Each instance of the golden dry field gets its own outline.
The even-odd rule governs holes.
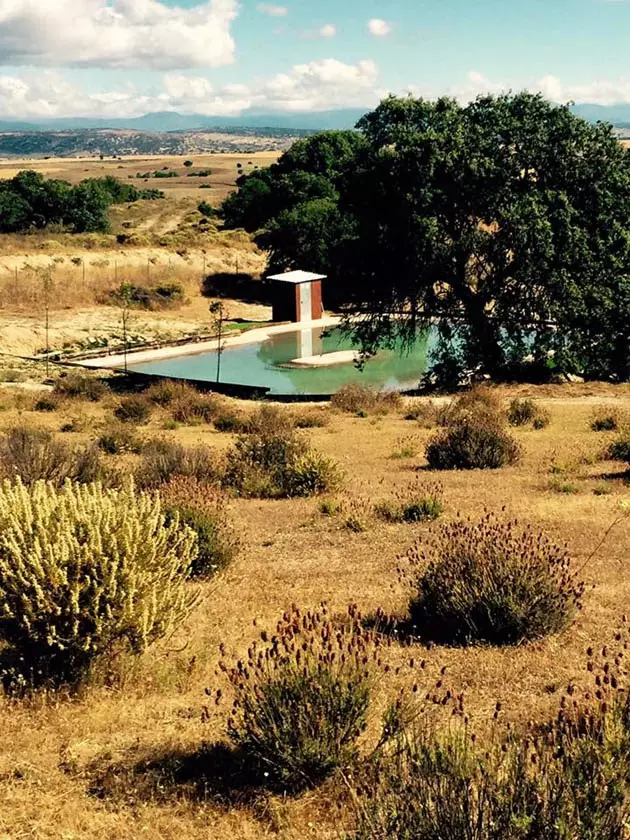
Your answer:
[[[333,613],[342,613],[353,602],[368,616],[379,608],[403,616],[408,595],[397,581],[397,557],[416,540],[423,541],[439,523],[391,525],[369,518],[362,533],[346,529],[341,518],[322,516],[317,499],[264,501],[232,498],[228,510],[242,540],[240,553],[227,570],[203,586],[203,599],[176,637],[152,648],[141,661],[122,663],[110,687],[90,687],[74,698],[36,696],[30,700],[0,700],[0,837],[13,840],[174,839],[339,838],[346,818],[342,789],[331,784],[294,799],[262,793],[226,793],[221,783],[219,761],[207,747],[225,738],[226,708],[211,705],[203,689],[217,686],[218,644],[239,655],[293,603],[307,610],[326,600]],[[426,468],[424,446],[434,431],[402,417],[414,401],[383,416],[354,417],[322,406],[329,423],[303,432],[317,449],[338,461],[345,473],[341,499],[364,508],[416,480],[439,481],[444,487],[444,522],[460,515],[480,517],[485,509],[543,530],[558,543],[565,543],[588,584],[583,607],[571,627],[560,635],[514,648],[427,649],[415,644],[410,655],[427,660],[429,671],[446,664],[449,684],[464,692],[473,723],[482,726],[500,700],[506,718],[517,723],[548,720],[568,682],[585,683],[585,649],[607,644],[630,604],[630,523],[622,505],[630,500],[630,486],[621,464],[603,461],[602,452],[614,433],[591,431],[590,420],[596,406],[611,406],[630,413],[630,386],[580,385],[501,388],[500,397],[532,396],[550,411],[552,421],[545,430],[512,430],[525,452],[519,465],[493,471],[430,473]],[[7,384],[0,392],[0,427],[36,423],[77,444],[94,438],[119,400],[111,394],[98,404],[69,401],[51,413],[32,411],[36,395]],[[144,438],[161,436],[224,451],[234,438],[205,425],[173,427],[166,409],[155,408],[149,424],[137,429]],[[391,673],[379,679],[379,704],[394,696],[402,679]],[[410,657],[409,649],[394,645],[390,652],[394,662]],[[131,469],[137,456],[106,456]],[[59,432],[69,421],[77,431]]]
[[[184,168],[184,156],[137,156],[111,160],[83,159],[15,160],[0,162],[0,179],[10,178],[23,169],[33,169],[49,177],[65,179],[74,184],[86,178],[111,175],[142,188],[158,188],[166,194],[165,200],[144,200],[111,208],[112,229],[110,234],[67,234],[49,230],[26,235],[0,234],[0,352],[31,355],[41,351],[46,299],[51,313],[50,346],[57,349],[117,333],[119,314],[107,304],[107,295],[125,281],[141,286],[175,282],[183,285],[189,302],[176,313],[145,313],[136,320],[135,332],[146,340],[166,340],[207,330],[207,303],[199,295],[200,282],[206,274],[237,271],[258,276],[265,268],[265,257],[242,231],[224,231],[213,220],[206,224],[196,207],[203,200],[217,207],[234,188],[240,162],[244,172],[273,163],[278,154],[262,152],[244,155],[224,154],[191,155],[194,167]],[[266,310],[235,304],[231,307],[233,317],[266,318]],[[136,173],[160,171],[176,171],[179,177],[143,180],[136,179]],[[211,169],[210,177],[188,177],[186,173]]]

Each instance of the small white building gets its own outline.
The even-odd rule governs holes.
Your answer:
[[[322,282],[327,276],[298,270],[271,276],[266,279],[273,282],[272,299],[273,314],[272,319],[276,322],[290,321],[296,323],[320,320],[323,315],[322,290]]]

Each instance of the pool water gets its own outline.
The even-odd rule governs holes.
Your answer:
[[[296,330],[273,335],[262,341],[225,348],[221,355],[220,382],[241,385],[269,388],[272,395],[325,395],[333,393],[346,383],[357,382],[376,388],[408,390],[417,387],[427,366],[428,337],[420,337],[411,351],[399,349],[384,349],[368,360],[361,371],[352,362],[324,367],[291,367],[290,362],[299,357],[356,349],[356,344],[339,329],[316,327]],[[217,382],[217,351],[186,355],[129,366],[130,371],[211,382]]]

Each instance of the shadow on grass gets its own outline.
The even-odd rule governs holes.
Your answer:
[[[103,800],[113,800],[129,804],[151,801],[163,803],[180,800],[203,802],[209,800],[228,806],[245,806],[254,804],[267,795],[259,778],[241,754],[222,743],[203,745],[199,750],[165,752],[136,761],[125,761],[105,766],[102,759],[94,762],[86,771],[90,782],[87,794]]]
[[[433,643],[419,634],[418,628],[413,625],[408,617],[404,617],[389,615],[380,609],[374,613],[363,618],[363,624],[365,628],[384,636],[394,639],[399,643],[403,645],[411,645],[420,644],[426,647],[432,647]]]

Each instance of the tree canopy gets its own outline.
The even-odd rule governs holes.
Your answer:
[[[630,376],[630,156],[607,124],[590,125],[566,107],[554,107],[539,95],[524,94],[481,97],[464,107],[448,97],[433,101],[390,97],[358,123],[357,132],[325,132],[297,143],[274,166],[242,177],[239,192],[225,203],[225,223],[256,231],[259,244],[269,249],[271,268],[303,268],[328,274],[327,298],[343,304],[367,352],[400,338],[411,340],[418,330],[433,323],[437,338],[433,356],[434,372],[445,378],[473,368],[500,375],[527,359],[541,368],[553,367],[594,377],[626,379]]]
[[[106,232],[109,228],[108,209],[110,205],[157,197],[156,191],[140,191],[135,186],[124,183],[112,176],[87,179],[73,187],[69,182],[57,179],[45,179],[40,173],[30,170],[20,171],[13,179],[0,181],[0,233],[23,232],[33,229],[42,229],[52,225],[64,226],[75,232]]]

